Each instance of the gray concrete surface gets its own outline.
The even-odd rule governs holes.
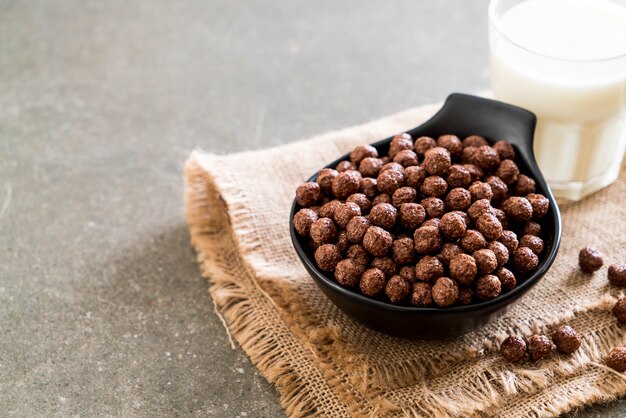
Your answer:
[[[261,378],[240,349],[232,350],[207,294],[207,284],[200,277],[182,217],[182,165],[190,150],[198,147],[218,153],[266,147],[361,122],[420,104],[440,100],[451,91],[474,92],[488,87],[486,23],[486,1],[397,1],[377,4],[355,1],[154,0],[58,1],[0,0],[0,416],[223,416],[274,417],[282,414],[275,391]],[[582,411],[580,417],[615,417],[626,414],[625,403]]]

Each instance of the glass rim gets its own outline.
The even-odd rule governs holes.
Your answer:
[[[578,63],[595,63],[613,61],[617,61],[621,59],[626,59],[626,51],[620,54],[608,57],[593,59],[576,59],[562,58],[542,53],[528,48],[511,39],[501,28],[499,20],[496,15],[496,6],[504,0],[490,0],[488,8],[488,14],[489,22],[501,37],[518,48],[534,55],[558,61]],[[522,0],[525,1],[529,0]]]

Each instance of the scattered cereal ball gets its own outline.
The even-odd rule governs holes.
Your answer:
[[[509,159],[506,159],[501,161],[496,171],[496,176],[500,178],[505,184],[510,185],[517,182],[519,174],[520,174],[519,169],[515,163],[515,162]]]
[[[495,212],[489,200],[485,199],[481,199],[474,202],[469,208],[467,212],[472,220],[476,220],[482,216],[482,215],[487,214],[495,215]]]
[[[410,284],[399,275],[395,275],[388,281],[385,289],[385,293],[389,299],[391,303],[396,304],[400,303],[405,300],[409,293],[411,289]]]
[[[445,212],[445,203],[441,199],[434,197],[429,197],[422,200],[421,204],[424,208],[428,216],[432,218],[437,218],[442,216]]]
[[[529,194],[534,193],[536,185],[535,180],[525,175],[519,174],[517,182],[513,190],[513,193],[518,196],[525,196]]]
[[[621,297],[618,301],[614,306],[612,310],[612,312],[616,318],[617,318],[620,323],[626,324],[626,297]]]
[[[339,204],[335,210],[333,218],[336,224],[341,228],[345,228],[351,219],[356,216],[360,216],[361,212],[359,206],[355,203],[349,202]]]
[[[442,234],[446,237],[450,239],[455,239],[460,238],[465,235],[466,229],[466,222],[461,216],[454,212],[451,212],[444,214],[440,221],[439,228]]]
[[[457,299],[457,303],[460,305],[468,305],[472,303],[474,295],[474,293],[471,288],[467,287],[459,287],[459,294]]]
[[[415,275],[417,280],[428,282],[431,282],[443,275],[444,271],[443,265],[437,257],[431,256],[423,256],[418,262],[415,267]]]
[[[385,203],[390,204],[392,203],[392,199],[390,195],[385,193],[383,193],[378,195],[371,201],[374,206],[381,203]]]
[[[346,198],[352,194],[357,193],[359,189],[360,185],[360,178],[356,171],[349,170],[349,171],[340,172],[340,174],[333,180],[332,187],[332,191],[334,195],[338,198],[342,199]]]
[[[314,206],[316,202],[317,202],[321,195],[321,189],[319,184],[314,182],[307,182],[302,184],[297,188],[296,193],[296,199],[297,203],[301,206],[306,207]]]
[[[505,212],[502,210],[498,208],[494,208],[493,210],[497,219],[499,220],[504,230],[508,227],[508,218]]]
[[[380,269],[376,268],[372,268],[365,271],[361,277],[359,285],[362,293],[367,296],[373,297],[381,293],[385,287],[386,281],[384,274]]]
[[[526,199],[530,202],[532,209],[532,215],[534,219],[540,219],[544,217],[547,213],[549,206],[549,200],[544,196],[540,194],[532,193],[526,196]]]
[[[335,244],[339,250],[339,251],[343,253],[351,244],[351,243],[348,238],[347,233],[344,229],[338,233],[337,240]]]
[[[443,135],[438,138],[437,142],[438,146],[447,149],[452,156],[460,156],[463,150],[463,146],[461,140],[455,135]]]
[[[467,163],[471,163],[473,164],[475,160],[478,148],[479,147],[472,146],[468,146],[463,149],[461,157],[462,162]]]
[[[463,140],[463,146],[466,147],[472,146],[475,147],[485,146],[489,144],[485,138],[481,136],[477,135],[470,135]]]
[[[371,226],[366,232],[363,241],[363,245],[366,250],[370,253],[375,256],[384,256],[388,252],[392,245],[393,239],[390,233],[382,228],[375,226]]]
[[[423,226],[415,230],[414,237],[415,249],[418,254],[434,254],[441,248],[442,244],[442,239],[440,235],[439,231],[436,227],[430,226]]]
[[[377,180],[378,190],[382,193],[386,193],[392,195],[396,190],[404,185],[404,174],[397,170],[393,169],[389,169],[384,171],[379,174]]]
[[[530,203],[527,199],[523,197],[513,196],[505,200],[501,207],[510,218],[517,221],[527,221],[531,218],[532,214],[532,207]]]
[[[360,173],[365,177],[377,177],[383,165],[382,160],[378,158],[368,157],[362,160],[359,164],[358,168]]]
[[[433,305],[432,291],[432,287],[429,283],[417,282],[413,284],[412,292],[410,300],[411,306],[422,307],[429,307]]]
[[[513,261],[517,271],[523,274],[529,273],[533,271],[537,268],[539,261],[537,255],[529,248],[520,246],[515,252]]]
[[[493,145],[493,149],[498,153],[499,157],[503,160],[508,159],[513,160],[515,157],[515,152],[513,146],[508,142],[503,140],[499,140]]]
[[[417,279],[416,277],[415,268],[412,266],[402,266],[399,271],[399,275],[410,284],[411,284],[415,283]]]
[[[399,214],[400,222],[403,227],[410,229],[415,229],[425,221],[426,217],[426,212],[422,205],[415,203],[404,203],[400,205]]]
[[[418,189],[420,188],[423,182],[426,177],[426,173],[424,169],[420,166],[410,166],[405,169],[405,175],[406,185],[413,188]]]
[[[443,244],[441,251],[436,255],[439,259],[445,266],[449,266],[452,259],[459,254],[463,254],[463,250],[457,245],[452,243],[447,242]]]
[[[341,254],[337,247],[333,244],[323,244],[317,248],[314,255],[317,264],[320,269],[327,271],[333,271],[338,263],[341,261]]]
[[[393,227],[396,222],[397,216],[397,209],[393,205],[386,203],[379,203],[374,206],[371,210],[369,216],[370,221],[375,225],[382,227],[386,229]]]
[[[446,179],[450,187],[455,188],[466,188],[471,184],[472,177],[468,170],[464,166],[457,164],[453,164],[450,168],[448,175]]]
[[[423,157],[427,151],[431,149],[436,147],[437,145],[436,141],[432,138],[426,136],[422,136],[415,140],[414,149],[418,156]]]
[[[377,179],[367,177],[360,180],[360,189],[365,196],[369,199],[374,198],[377,194],[378,190],[377,189]]]
[[[521,230],[521,234],[524,235],[528,235],[541,236],[541,232],[542,230],[541,225],[536,222],[532,221],[528,221],[523,227]]]
[[[448,173],[451,165],[451,158],[450,154],[447,149],[440,147],[436,147],[428,150],[425,154],[423,165],[424,169],[431,175],[436,176],[442,176]]]
[[[472,200],[470,192],[466,189],[462,188],[454,188],[447,195],[445,200],[446,206],[448,210],[455,211],[462,211],[467,209],[471,204]]]
[[[491,187],[487,182],[476,181],[469,187],[469,191],[473,202],[480,200],[486,200],[490,202],[493,197],[493,193]]]
[[[305,208],[298,211],[294,216],[293,221],[294,227],[297,233],[304,236],[308,235],[312,224],[319,218],[316,212],[307,208]]]
[[[364,270],[364,267],[360,265],[352,259],[343,259],[336,265],[334,275],[337,282],[343,286],[352,287],[359,283],[360,278]]]
[[[607,275],[610,283],[617,286],[626,286],[626,263],[619,264],[614,264],[609,266]]]
[[[335,225],[331,219],[327,218],[320,218],[312,223],[310,229],[310,235],[313,241],[314,242],[319,245],[325,244],[334,241],[337,236],[337,231]]]
[[[542,239],[536,236],[532,235],[524,235],[520,240],[519,245],[523,247],[527,247],[531,249],[536,255],[540,255],[542,252],[544,247],[544,243]]]
[[[503,230],[502,226],[500,222],[495,215],[489,213],[485,213],[476,220],[476,230],[483,234],[484,238],[491,240],[495,240],[499,238],[502,234]]]
[[[562,326],[555,331],[552,335],[552,339],[558,351],[563,354],[571,354],[577,350],[581,345],[582,341],[574,329],[569,326]]]
[[[408,149],[400,151],[394,156],[393,161],[394,162],[398,163],[404,167],[414,166],[418,166],[418,158],[417,154],[413,151]]]
[[[417,193],[415,189],[411,187],[401,187],[394,192],[392,196],[392,202],[395,207],[399,207],[405,203],[414,203],[417,197]]]
[[[459,254],[450,260],[449,270],[451,277],[456,280],[459,284],[467,286],[473,282],[477,272],[477,266],[473,257],[467,254]]]
[[[499,154],[492,148],[488,145],[483,145],[478,147],[475,154],[473,159],[475,164],[484,170],[492,170],[496,168],[500,162]]]
[[[388,153],[390,158],[392,158],[399,152],[403,150],[414,150],[414,145],[411,136],[407,133],[404,133],[397,135],[391,140],[390,145],[389,151]]]
[[[366,218],[362,216],[354,216],[348,223],[346,227],[347,236],[348,240],[354,243],[361,243],[365,234],[367,230],[371,225],[370,221]]]
[[[414,262],[415,255],[414,244],[413,240],[408,237],[404,237],[394,240],[392,247],[392,257],[394,261],[398,264],[409,264]]]
[[[517,284],[515,276],[510,270],[504,267],[502,267],[497,270],[493,273],[497,276],[501,283],[501,290],[504,292],[508,291],[514,288]]]
[[[511,335],[502,342],[500,349],[500,352],[503,358],[511,363],[515,363],[526,359],[527,355],[527,346],[525,341],[520,337],[513,335]]]
[[[604,359],[605,364],[609,367],[621,373],[626,371],[626,347],[621,347],[617,348],[614,348]]]
[[[431,218],[423,223],[422,226],[431,226],[436,228],[439,229],[440,223],[440,219],[438,218]]]
[[[332,183],[333,181],[339,174],[335,169],[325,168],[318,172],[317,176],[316,181],[320,186],[322,192],[329,195],[332,194]]]
[[[493,194],[492,202],[497,203],[501,202],[507,198],[508,194],[508,188],[506,184],[499,177],[495,176],[490,176],[485,180],[491,187]]]
[[[507,250],[511,256],[517,249],[519,244],[518,242],[517,235],[512,231],[508,230],[504,230],[500,238],[499,237],[499,242],[503,243]]]
[[[483,248],[473,252],[472,256],[475,260],[479,272],[485,274],[493,272],[498,266],[498,262],[494,252],[488,249]]]
[[[378,154],[377,149],[370,145],[359,145],[353,149],[349,156],[350,160],[356,165],[364,159],[369,157],[373,158],[377,158]]]
[[[479,232],[475,230],[467,230],[465,234],[462,238],[460,243],[462,248],[466,251],[472,253],[487,246],[487,242],[483,235]]]
[[[340,161],[335,168],[339,173],[351,170],[355,170],[357,169],[356,165],[349,161]]]
[[[603,258],[601,253],[592,247],[585,247],[579,251],[579,263],[580,269],[584,272],[588,273],[592,273],[598,270],[602,267],[603,263]]]
[[[509,252],[505,245],[497,241],[493,241],[488,244],[488,249],[492,251],[495,255],[498,263],[498,267],[500,267],[507,263],[509,258]]]
[[[548,358],[550,356],[552,349],[552,344],[547,336],[543,335],[533,335],[528,338],[528,350],[532,361],[537,361]]]
[[[497,276],[488,274],[486,275],[480,276],[476,279],[475,284],[475,294],[479,299],[484,300],[488,300],[493,299],[500,295],[501,291],[501,283]]]
[[[454,304],[458,297],[459,290],[457,285],[454,281],[449,278],[445,277],[439,277],[436,281],[432,288],[432,297],[434,302],[440,307],[446,307]]]
[[[428,176],[424,181],[420,189],[425,196],[429,196],[438,197],[442,196],[446,193],[448,186],[446,182],[442,177],[436,176]]]
[[[377,257],[372,260],[371,267],[378,268],[384,273],[386,278],[389,278],[397,273],[397,266],[395,262],[389,257]]]
[[[467,163],[462,166],[470,173],[471,177],[471,182],[477,181],[482,178],[484,174],[481,168],[473,164],[469,164]]]
[[[349,247],[346,251],[346,258],[353,260],[354,263],[364,271],[368,265],[370,260],[369,254],[361,244],[354,244]]]
[[[365,194],[361,193],[356,193],[348,197],[346,201],[349,202],[354,203],[358,205],[362,214],[364,213],[368,213],[372,206],[372,204]]]

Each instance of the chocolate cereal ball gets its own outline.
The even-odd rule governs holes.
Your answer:
[[[346,227],[347,238],[350,242],[355,243],[361,243],[365,234],[367,230],[371,225],[370,221],[366,218],[362,216],[354,216],[348,223]]]
[[[334,274],[335,278],[340,285],[348,287],[352,287],[358,284],[361,276],[364,271],[364,267],[359,264],[351,259],[345,259],[340,261],[336,266]]]
[[[431,256],[423,256],[418,262],[415,267],[415,275],[417,280],[428,282],[431,282],[442,276],[444,273],[444,269],[443,265],[437,257]]]
[[[377,226],[371,226],[367,230],[363,240],[363,245],[366,250],[373,255],[378,257],[386,255],[392,245],[393,241],[392,235],[387,231]]]
[[[416,139],[414,145],[414,149],[418,156],[423,157],[427,151],[433,148],[437,147],[437,142],[432,138],[425,136],[423,136]]]
[[[487,182],[476,181],[469,186],[469,191],[473,202],[484,199],[490,202],[493,197],[493,193],[491,187]]]
[[[404,266],[399,269],[399,275],[410,284],[411,284],[415,283],[417,279],[414,266]]]
[[[512,231],[508,230],[504,230],[501,236],[498,241],[504,244],[508,251],[510,257],[517,249],[519,244],[518,242],[517,235]]]
[[[461,239],[460,246],[466,251],[472,253],[483,248],[487,247],[487,242],[483,235],[479,232],[475,230],[467,230],[465,234]]]
[[[420,190],[425,196],[429,196],[438,197],[442,196],[446,193],[448,186],[446,182],[442,177],[438,176],[428,176],[424,181],[421,186]]]
[[[500,177],[494,176],[490,176],[485,180],[490,186],[492,190],[493,194],[492,201],[497,204],[505,200],[508,196],[508,188],[504,181],[499,178]]]
[[[552,335],[552,339],[558,351],[563,354],[571,354],[577,350],[581,345],[582,341],[574,329],[569,326],[562,326],[555,331]]]
[[[422,205],[415,203],[404,203],[400,206],[399,213],[399,217],[401,225],[406,228],[411,229],[415,229],[423,223],[426,218],[426,212]]]
[[[320,218],[328,218],[333,219],[334,217],[334,213],[336,209],[341,203],[341,201],[337,200],[331,200],[321,206],[318,213]]]
[[[450,168],[449,172],[446,179],[450,187],[455,188],[466,188],[471,184],[472,177],[468,170],[462,165],[457,164],[453,164]]]
[[[381,172],[377,178],[377,184],[379,192],[384,193],[391,195],[400,187],[404,186],[404,174],[398,170],[393,169],[389,169]]]
[[[467,189],[457,187],[451,190],[446,197],[445,202],[448,210],[453,211],[461,211],[466,210],[470,206],[472,201],[471,194]]]
[[[395,262],[389,257],[377,257],[372,260],[371,267],[380,269],[384,273],[386,278],[390,278],[397,273],[397,266]]]
[[[383,165],[382,160],[378,158],[368,157],[362,160],[359,164],[358,170],[361,172],[362,176],[367,177],[377,177]]]
[[[365,177],[360,180],[360,189],[363,194],[369,199],[373,199],[377,195],[378,191],[377,186],[377,180],[373,178]]]
[[[412,239],[408,237],[405,237],[394,240],[392,247],[392,257],[395,262],[400,265],[413,263],[415,256],[414,243]]]
[[[621,263],[619,264],[614,264],[609,266],[607,274],[608,279],[611,284],[618,286],[626,286],[626,263]]]
[[[357,164],[365,158],[371,157],[376,158],[378,157],[378,152],[373,146],[369,145],[359,145],[353,149],[349,156],[351,162]]]
[[[332,192],[337,198],[344,199],[353,194],[359,192],[360,182],[361,178],[357,171],[349,170],[340,173],[332,182]]]
[[[357,168],[355,164],[349,161],[340,161],[335,168],[339,173],[351,170],[356,170]]]
[[[535,219],[540,219],[544,217],[547,213],[549,206],[549,200],[544,196],[540,194],[532,193],[526,196],[526,199],[530,202],[532,209],[532,217]]]
[[[474,153],[473,162],[483,170],[493,170],[498,166],[500,162],[500,158],[497,152],[492,148],[488,145],[483,145],[478,147],[475,154]]]
[[[294,216],[293,222],[296,232],[301,235],[305,236],[309,234],[311,226],[318,218],[317,212],[307,208],[305,208],[298,211]]]
[[[503,358],[508,361],[512,363],[519,362],[526,359],[527,355],[527,346],[525,341],[520,337],[513,335],[511,335],[502,342],[500,349],[500,352]]]
[[[504,230],[508,227],[508,218],[505,212],[502,210],[498,208],[494,208],[493,211],[496,217],[500,222]]]
[[[517,284],[515,276],[510,270],[504,267],[497,269],[494,274],[497,276],[501,283],[501,288],[502,292],[508,291],[514,288]]]
[[[455,210],[455,211],[448,212],[451,213],[459,215],[464,220],[466,225],[470,225],[471,223],[471,219],[467,213],[463,211]]]
[[[394,192],[392,196],[392,202],[394,206],[399,208],[402,204],[407,203],[414,203],[417,197],[417,193],[415,189],[411,187],[401,187]]]
[[[442,239],[440,234],[438,228],[431,226],[423,226],[415,230],[414,237],[415,249],[418,254],[433,254],[438,252],[442,245]]]
[[[489,274],[487,275],[479,276],[475,281],[475,294],[479,299],[484,300],[488,300],[493,299],[500,295],[501,291],[501,283],[497,276]]]
[[[500,222],[495,215],[489,213],[485,213],[476,220],[476,230],[482,233],[485,238],[489,240],[497,240],[502,234],[503,230],[502,226]]]
[[[506,141],[500,140],[493,145],[493,149],[497,152],[501,160],[509,159],[512,160],[515,158],[515,152],[513,146]]]
[[[418,307],[429,307],[433,305],[432,291],[432,287],[430,284],[422,282],[417,282],[413,284],[412,291],[410,299],[410,305]]]
[[[466,231],[466,222],[458,213],[450,212],[443,215],[440,222],[439,227],[440,232],[446,237],[453,240],[460,238],[464,236]]]
[[[338,263],[341,261],[341,253],[337,247],[333,244],[323,244],[317,248],[314,255],[317,264],[320,269],[327,271],[333,271]]]
[[[547,336],[543,335],[533,335],[528,338],[528,350],[530,355],[530,359],[535,362],[549,357],[551,353],[552,349],[552,344]]]
[[[312,239],[315,244],[320,245],[333,242],[337,236],[337,230],[334,223],[331,219],[327,218],[320,218],[312,223],[310,229],[310,235]]]
[[[468,146],[463,149],[461,157],[462,162],[467,163],[474,163],[477,153],[478,147],[472,146]]]
[[[478,147],[488,145],[488,141],[483,137],[478,135],[470,135],[463,140],[463,146],[466,147],[472,146],[473,147]]]
[[[386,203],[379,203],[372,208],[369,215],[369,220],[375,225],[388,229],[394,226],[396,222],[397,216],[397,209],[393,205]]]
[[[542,252],[544,247],[544,243],[542,239],[536,236],[532,235],[524,235],[520,240],[520,246],[530,248],[536,255],[540,255]]]
[[[532,214],[532,207],[530,203],[527,199],[523,197],[513,196],[505,200],[501,207],[509,217],[513,220],[523,222],[527,221],[531,218]]]
[[[498,266],[498,262],[494,252],[488,249],[483,248],[473,252],[472,257],[474,258],[479,272],[485,274],[493,272]]]
[[[475,221],[483,215],[488,214],[495,215],[495,211],[493,209],[489,200],[485,199],[481,199],[474,202],[469,208],[467,212],[471,219]]]
[[[393,162],[395,162],[405,167],[414,166],[418,165],[418,156],[414,151],[406,149],[408,150],[403,150],[398,152],[393,158]]]
[[[470,285],[474,280],[477,273],[477,266],[473,257],[467,254],[459,254],[451,259],[449,267],[450,276],[460,284],[466,286]]]
[[[437,257],[445,266],[449,266],[452,259],[459,254],[463,254],[463,250],[458,245],[451,243],[447,242],[443,244],[443,245],[440,251],[437,255]]]
[[[505,245],[500,242],[496,241],[491,241],[488,245],[488,249],[492,251],[495,255],[497,260],[498,266],[500,267],[507,263],[509,259],[509,252]]]
[[[604,359],[605,364],[609,367],[621,373],[626,371],[626,347],[619,347],[613,349]]]
[[[296,199],[297,203],[301,206],[306,207],[314,206],[318,200],[321,196],[321,189],[319,184],[314,182],[307,182],[300,185],[296,190]]]
[[[442,217],[446,209],[444,201],[438,198],[434,197],[429,197],[424,199],[420,203],[424,208],[428,216],[428,217],[435,218]]]
[[[374,206],[381,203],[385,203],[390,204],[392,203],[392,199],[390,195],[385,193],[383,193],[378,195],[371,201]]]
[[[462,166],[470,173],[471,177],[471,182],[477,181],[483,177],[484,175],[483,170],[479,167],[474,164],[466,163]]]
[[[440,219],[438,218],[431,218],[423,223],[422,226],[431,226],[436,228],[439,229],[440,223]]]
[[[351,244],[351,243],[348,238],[347,233],[345,230],[341,230],[338,234],[337,238],[337,242],[335,244],[339,250],[339,251],[343,253]]]
[[[455,135],[441,135],[437,140],[437,145],[444,148],[448,150],[451,155],[455,157],[460,156],[463,149],[462,141]]]
[[[409,283],[399,275],[395,275],[388,281],[385,289],[385,293],[389,299],[391,303],[396,304],[403,302],[407,297],[411,289],[411,287]]]
[[[316,181],[320,186],[322,192],[329,195],[332,194],[332,183],[333,181],[339,174],[335,169],[325,168],[318,172],[318,177],[317,175]]]
[[[405,169],[405,181],[406,185],[415,189],[419,189],[427,175],[426,171],[420,166],[410,166]]]
[[[381,293],[384,289],[386,285],[386,280],[384,274],[380,269],[376,268],[372,268],[365,271],[361,277],[359,285],[362,293],[367,296],[371,297],[376,296]]]
[[[413,141],[411,137],[408,133],[403,133],[398,135],[397,135],[391,140],[390,145],[389,151],[388,153],[390,158],[392,158],[399,152],[403,150],[413,150],[414,146]]]
[[[368,213],[371,209],[372,205],[371,201],[362,193],[356,193],[348,197],[346,201],[354,203],[358,205],[362,214]]]
[[[385,171],[390,170],[395,170],[401,172],[404,176],[405,172],[405,171],[404,167],[400,164],[395,162],[390,162],[386,163],[382,166],[380,171],[379,174]]]
[[[536,183],[533,179],[523,174],[520,174],[516,183],[513,189],[513,193],[518,196],[525,196],[535,192]]]
[[[621,297],[618,301],[614,306],[612,309],[612,312],[619,322],[623,324],[626,324],[626,297]]]
[[[457,300],[459,291],[458,286],[454,281],[449,278],[445,277],[439,277],[436,281],[432,288],[432,296],[433,300],[437,306],[441,307],[445,307],[450,306]]]
[[[501,161],[496,171],[496,176],[500,178],[505,184],[510,185],[516,182],[520,173],[519,169],[515,163],[511,159],[506,159]]]
[[[514,265],[518,272],[522,274],[526,274],[532,272],[537,268],[539,261],[537,255],[529,248],[520,246],[515,252],[513,261]]]
[[[523,227],[521,230],[521,235],[532,235],[540,237],[542,229],[540,224],[536,222],[532,221],[528,221]]]
[[[457,303],[460,305],[468,305],[472,303],[474,297],[474,293],[472,289],[468,287],[459,287],[459,294],[457,299]]]
[[[584,272],[588,273],[592,273],[598,270],[602,267],[603,263],[603,259],[602,255],[599,251],[592,247],[585,247],[579,251],[579,263],[580,269]]]
[[[361,244],[354,244],[347,248],[346,253],[346,258],[353,260],[354,263],[364,271],[370,262],[370,258],[369,254]]]
[[[451,157],[449,152],[447,149],[440,147],[436,147],[426,151],[423,163],[423,167],[430,175],[437,176],[442,176],[447,174],[450,168],[451,164]]]
[[[353,217],[361,215],[361,211],[359,206],[355,203],[349,202],[338,205],[334,213],[333,219],[337,225],[341,228],[345,228],[349,222]]]

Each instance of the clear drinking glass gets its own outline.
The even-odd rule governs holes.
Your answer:
[[[612,183],[618,176],[626,144],[626,0],[492,0],[489,7],[490,58],[492,88],[496,98],[533,111],[538,117],[534,150],[537,161],[556,197],[573,200],[578,200]]]

